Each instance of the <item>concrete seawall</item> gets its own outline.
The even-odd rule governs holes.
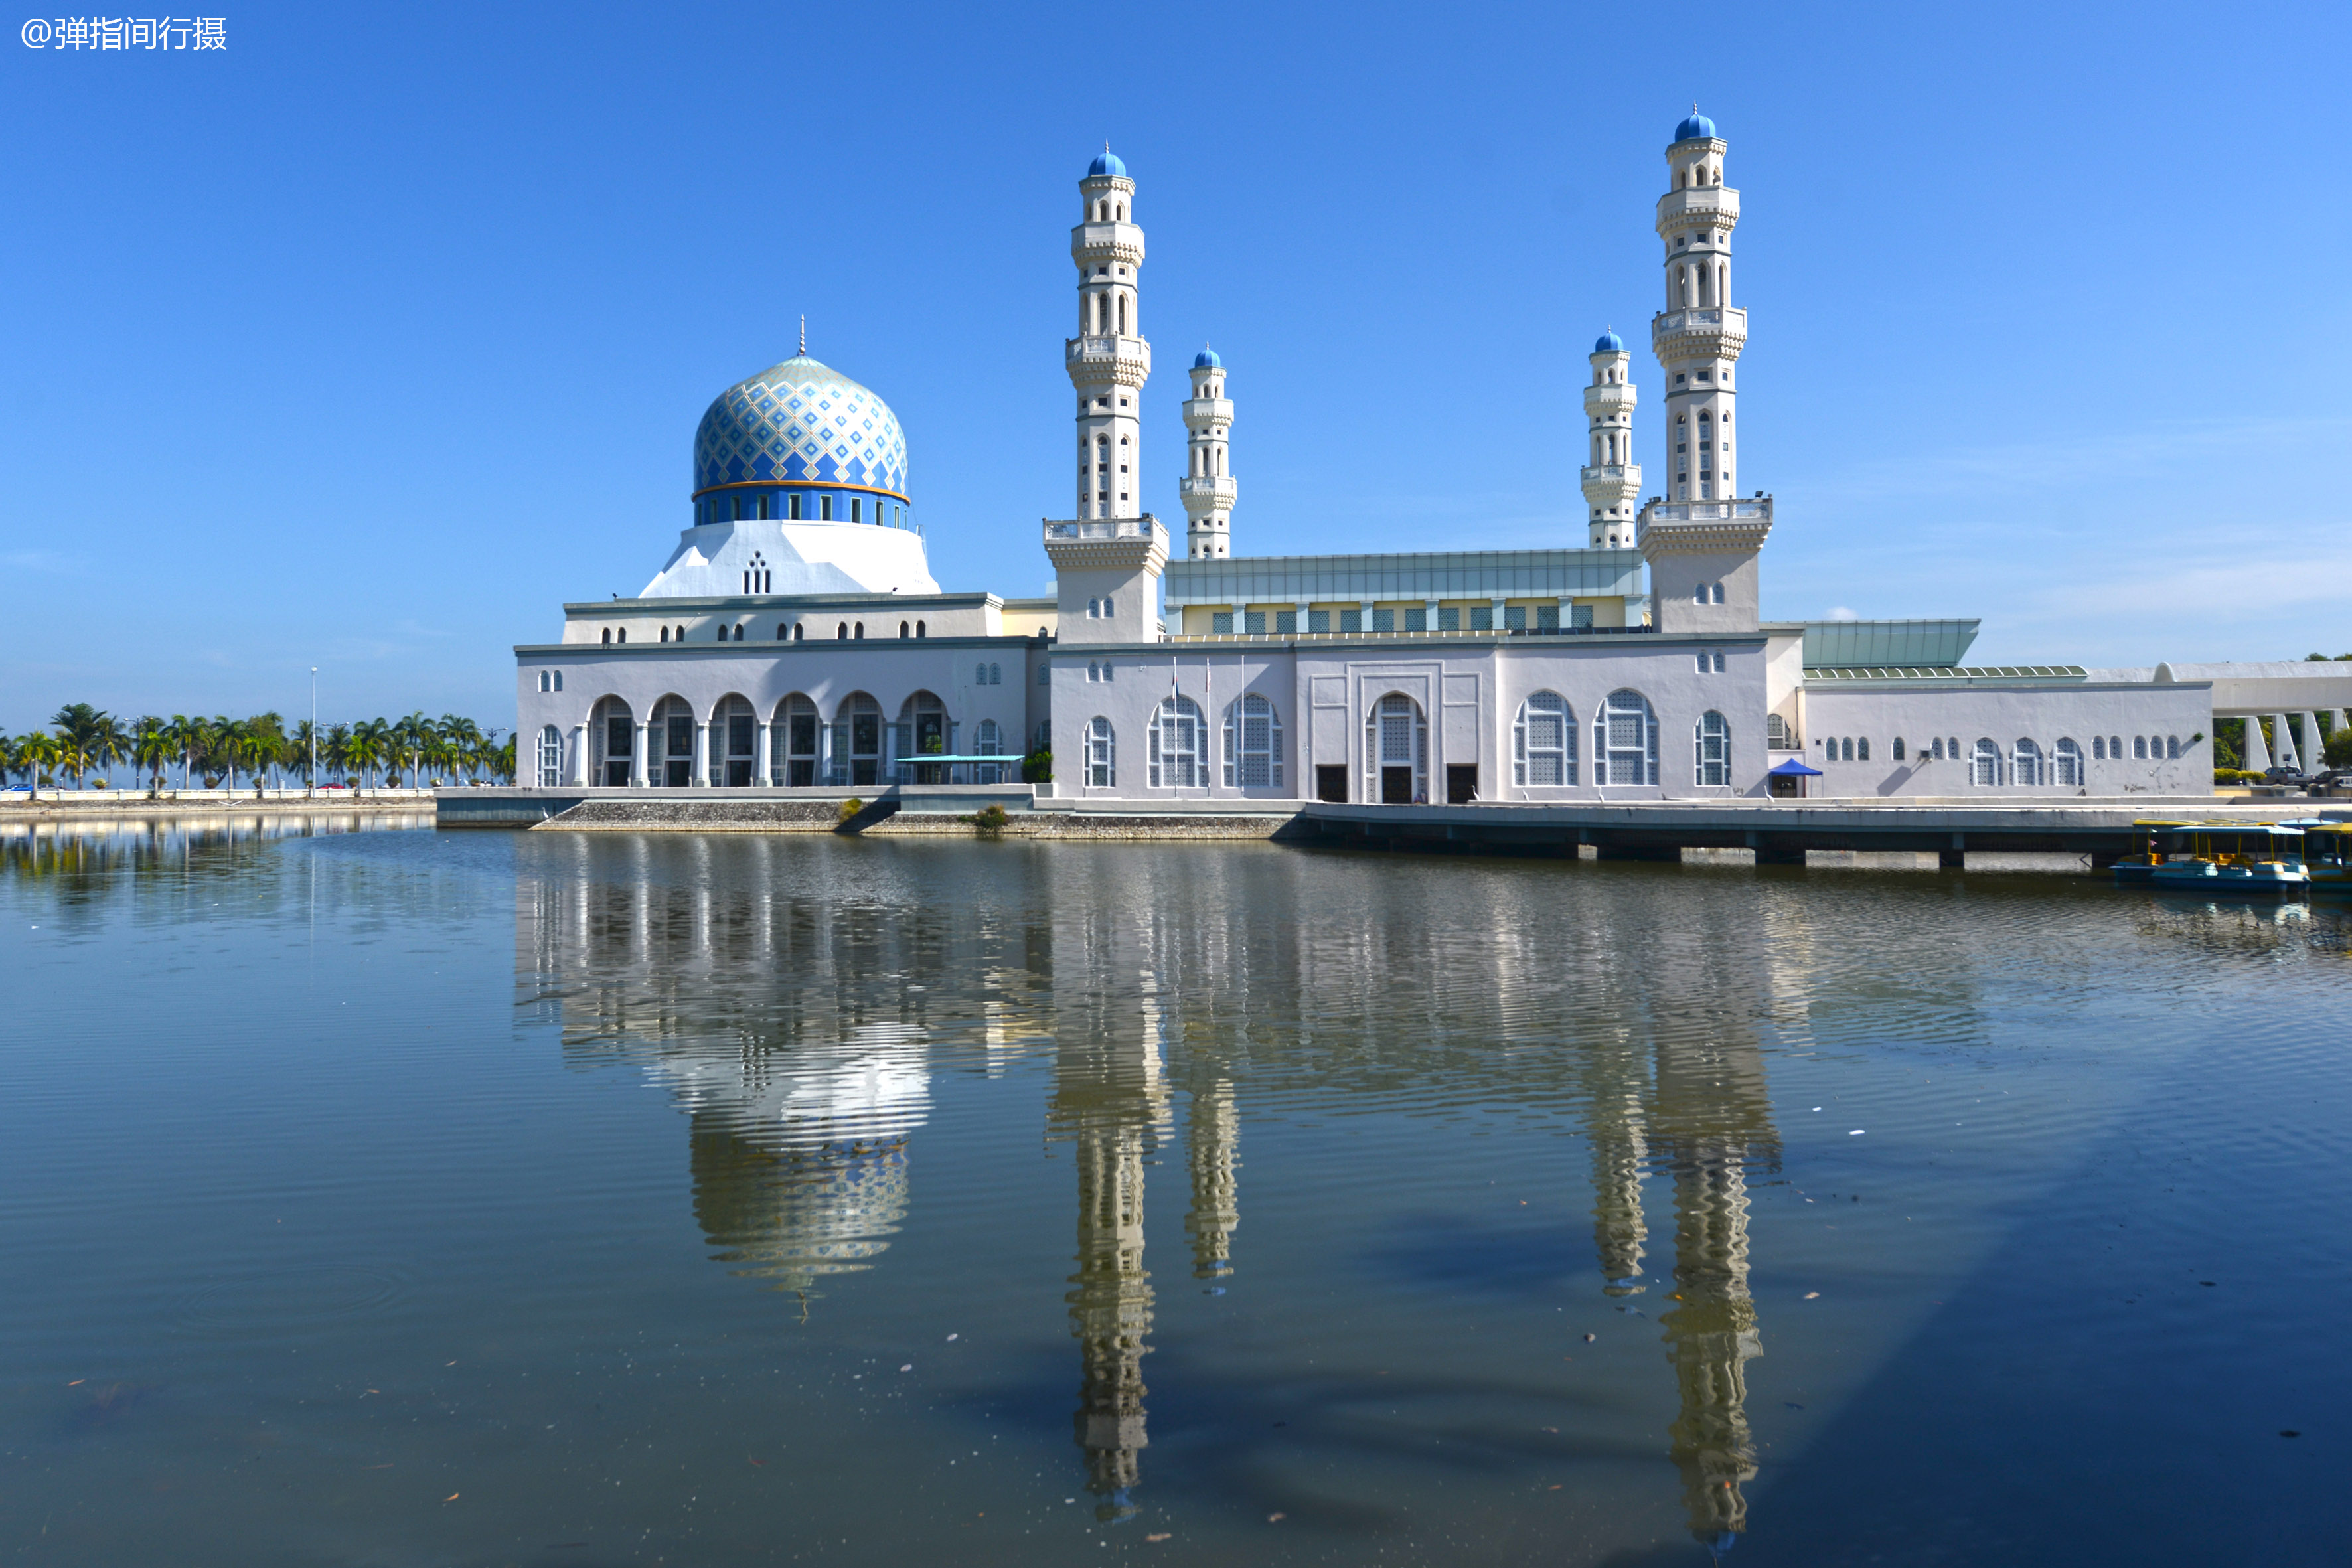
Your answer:
[[[1268,840],[1355,849],[1878,869],[2055,870],[2102,867],[2138,847],[2136,820],[2273,820],[2296,816],[2352,817],[2352,805],[2327,800],[2226,800],[2210,797],[2004,801],[1987,797],[1903,802],[1818,800],[1381,805],[1336,803],[1182,800],[1159,803],[1037,800],[1029,786],[898,786],[877,792],[701,790],[474,790],[444,792],[440,824],[592,832],[850,833],[877,837],[972,836],[972,816],[992,804],[1006,810],[1003,837],[1103,840]],[[845,826],[841,805],[854,798],[862,809]]]

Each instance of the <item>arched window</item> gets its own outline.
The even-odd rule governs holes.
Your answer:
[[[1002,754],[1002,735],[997,721],[984,719],[975,727],[973,755],[992,756]],[[1003,768],[993,765],[975,767],[973,782],[985,784],[1003,783]]]
[[[1862,737],[1856,742],[1858,760],[1864,762],[1870,761],[1870,742],[1867,737]]]
[[[539,674],[539,690],[544,694],[551,690],[551,672],[542,669]]]
[[[627,639],[627,630],[625,626],[618,629],[614,639],[617,643],[625,644]]]
[[[1730,740],[1727,721],[1720,712],[1710,710],[1702,715],[1696,731],[1696,784],[1702,786],[1721,787],[1729,784]]]
[[[1382,697],[1368,714],[1366,745],[1367,779],[1365,798],[1387,804],[1424,804],[1428,798],[1426,721],[1419,703],[1406,694],[1392,692]]]
[[[667,625],[661,628],[660,637],[660,641],[666,644],[668,640],[669,628]]]
[[[804,623],[795,623],[793,627],[792,639],[795,641],[804,640],[805,627]]]
[[[588,742],[591,750],[589,783],[605,787],[625,787],[630,785],[636,729],[630,709],[617,699],[606,698],[596,705],[589,724]]]
[[[1980,738],[1975,744],[1970,762],[1970,785],[1983,787],[1997,786],[2000,783],[2000,750],[1997,742],[1989,738]]]
[[[2039,786],[2049,782],[2044,775],[2044,759],[2036,742],[2027,738],[2020,738],[2015,744],[2012,783],[2019,787]]]
[[[2146,737],[2136,734],[2132,739],[2133,756],[2135,760],[2146,760],[2147,756]]]
[[[2166,756],[2168,760],[2177,760],[2180,755],[2180,742],[2178,736],[2167,736],[2166,741]],[[559,671],[557,678],[559,691],[561,689],[561,675]]]
[[[853,640],[863,640],[865,634],[865,630],[862,620],[854,624],[853,630]]]
[[[1945,743],[1941,737],[1936,737],[1931,740],[1930,757],[1934,760],[1944,760],[1946,755]]]
[[[788,635],[788,626],[782,622],[776,625],[774,635],[775,640],[787,640]]]
[[[550,724],[543,727],[540,734],[538,747],[538,781],[541,787],[556,787],[562,784],[562,742],[561,732],[555,725]]]
[[[1001,685],[1003,681],[1002,667],[1000,663],[992,662],[989,667],[989,685]]]
[[[1223,719],[1223,776],[1227,787],[1280,787],[1283,784],[1283,735],[1275,703],[1262,695],[1251,693],[1228,705]]]
[[[2123,742],[2120,736],[2110,735],[2107,740],[2106,754],[2109,760],[2119,761],[2124,759]]]
[[[927,627],[925,622],[919,619],[916,623],[916,630],[915,635],[918,639],[924,639],[927,636]]]
[[[1115,761],[1115,737],[1110,721],[1107,717],[1097,716],[1089,721],[1085,734],[1085,783],[1089,787],[1114,787],[1116,780]]]
[[[2105,737],[2102,736],[2094,736],[2093,754],[2094,760],[2105,760],[2107,751]]]
[[[2060,786],[2075,787],[2084,784],[2084,759],[2078,743],[2071,738],[2061,738],[2055,744],[2052,782]]]
[[[902,639],[909,638],[911,635],[910,623],[902,619],[899,635]]]
[[[1520,706],[1514,725],[1513,742],[1514,784],[1520,786],[1558,786],[1576,783],[1573,711],[1559,693],[1545,690],[1533,693]]]
[[[609,626],[603,629],[603,644],[609,646],[613,641],[613,630]]]
[[[1595,783],[1614,785],[1654,785],[1658,781],[1657,739],[1654,714],[1645,698],[1632,689],[1621,689],[1612,693],[1595,718]]]
[[[1173,694],[1162,701],[1155,712],[1148,738],[1148,784],[1153,788],[1183,788],[1204,787],[1208,782],[1204,748],[1205,728],[1200,709],[1191,699]]]
[[[1767,715],[1767,742],[1769,750],[1779,752],[1796,749],[1786,721],[1780,714]]]
[[[822,725],[816,707],[807,696],[795,693],[780,703],[771,742],[771,774],[773,783],[788,787],[812,787],[817,784]]]
[[[868,786],[879,784],[882,756],[882,714],[878,702],[869,695],[859,691],[845,699],[837,710],[834,725],[832,782],[835,785]]]
[[[1126,335],[1128,327],[1128,300],[1122,293],[1117,301],[1117,317],[1118,335]]]
[[[1906,760],[1906,745],[1903,737],[1897,736],[1892,740],[1892,760],[1901,762]]]
[[[849,623],[844,622],[838,624],[837,632],[837,640],[849,640]]]
[[[986,664],[982,663],[977,666],[974,680],[975,685],[988,685]]]
[[[562,670],[558,670],[553,673],[553,690],[560,693],[564,689]]]
[[[1831,745],[1833,760],[1841,760],[1850,762],[1854,760],[1853,738],[1845,737],[1841,740],[1832,739]],[[1843,749],[1842,756],[1838,754],[1841,745]]]

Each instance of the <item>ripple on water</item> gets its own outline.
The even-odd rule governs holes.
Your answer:
[[[175,1325],[184,1331],[212,1335],[289,1332],[381,1314],[408,1294],[414,1283],[405,1272],[374,1266],[306,1264],[241,1270],[212,1279],[176,1300],[173,1314]]]

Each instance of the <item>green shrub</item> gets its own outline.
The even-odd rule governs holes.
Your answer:
[[[2326,741],[2323,751],[2324,762],[2330,767],[2352,766],[2352,726],[2340,726]]]
[[[992,803],[969,819],[977,829],[983,834],[992,836],[1001,834],[1009,822],[1009,816],[1001,804]]]
[[[841,802],[838,808],[836,817],[837,824],[845,825],[864,810],[866,805],[860,798],[849,797]]]
[[[1033,784],[1050,783],[1053,778],[1053,757],[1050,750],[1042,748],[1023,758],[1021,764],[1022,782]]]

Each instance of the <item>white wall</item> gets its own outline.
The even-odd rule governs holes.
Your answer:
[[[1872,797],[1984,795],[2208,795],[2211,787],[2210,689],[2204,684],[2144,685],[2105,684],[2051,687],[2003,686],[1908,689],[1815,683],[1806,690],[1805,762],[1825,775],[1810,783],[1812,796]],[[2045,759],[2054,756],[2060,739],[2074,739],[2084,761],[2085,777],[2081,784],[2017,784],[2013,763],[2019,738],[2032,739]],[[1980,737],[1995,740],[2003,758],[2001,783],[1992,787],[1971,784],[1969,758]],[[2179,758],[2140,762],[2129,756],[2133,736],[2178,737],[2183,746]],[[1870,741],[1870,762],[1829,759],[1829,742],[1850,738]],[[2123,760],[2095,758],[2094,736],[2121,737]],[[1933,760],[1930,741],[1958,739],[1962,759]],[[1904,741],[1904,759],[1894,758],[1896,738]]]
[[[1481,799],[1661,799],[1764,794],[1764,639],[1753,634],[1738,638],[1517,639],[1454,644],[1423,638],[1292,646],[1288,639],[1213,644],[1164,643],[1142,648],[1058,647],[1052,655],[1056,793],[1065,796],[1118,798],[1305,798],[1314,795],[1318,764],[1347,767],[1350,799],[1364,800],[1374,787],[1366,757],[1366,724],[1374,706],[1392,690],[1413,698],[1428,728],[1427,785],[1432,799],[1444,799],[1447,765],[1475,764]],[[1594,786],[1593,722],[1599,707],[1619,688],[1638,690],[1649,700],[1659,732],[1656,784]],[[1559,692],[1570,706],[1577,741],[1577,784],[1541,788],[1514,784],[1511,728],[1524,699],[1544,689]],[[1247,690],[1272,699],[1284,731],[1284,784],[1257,789],[1223,784],[1222,749],[1224,710]],[[1209,784],[1189,790],[1152,789],[1148,781],[1150,731],[1160,706],[1173,692],[1198,704],[1208,729]],[[1706,788],[1696,784],[1696,726],[1710,709],[1726,716],[1731,733],[1730,785]],[[1097,715],[1111,720],[1118,767],[1112,788],[1087,785],[1082,769],[1085,727]],[[1726,670],[1699,672],[1700,651],[1724,654]]]

